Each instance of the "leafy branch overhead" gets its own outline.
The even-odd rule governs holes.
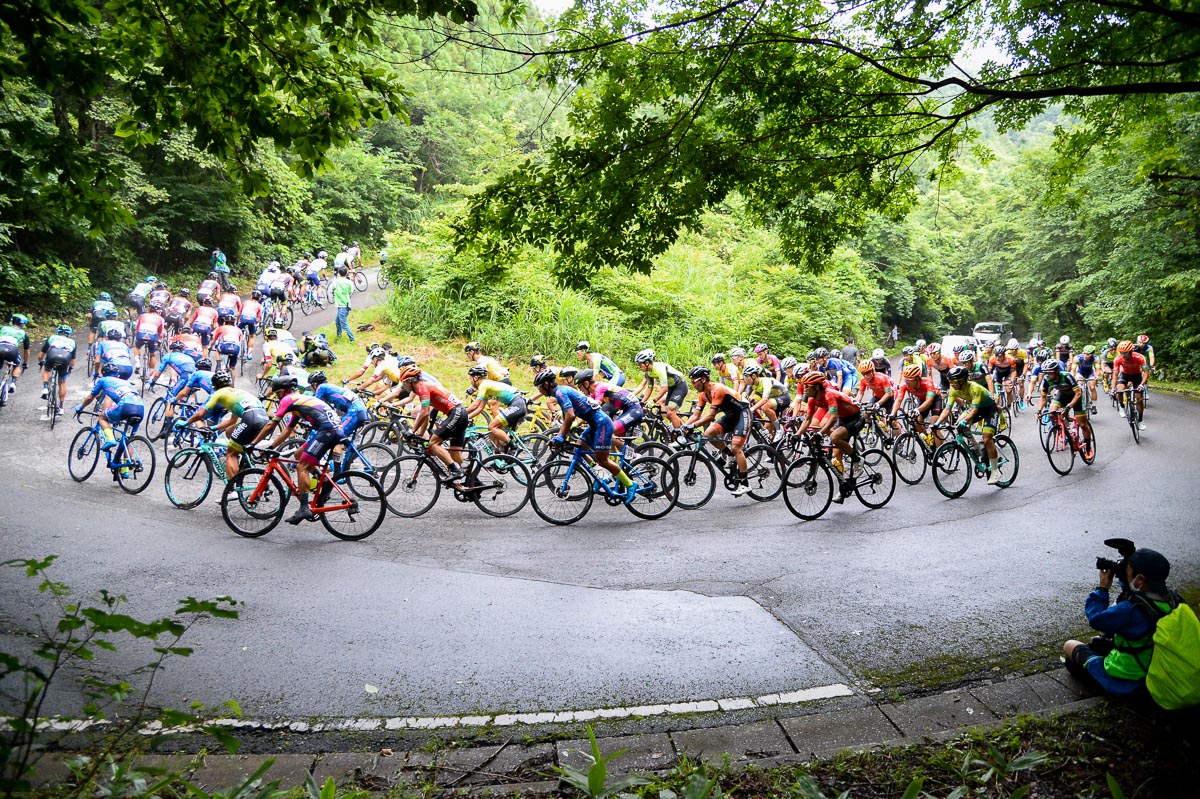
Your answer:
[[[990,3],[968,0],[932,6],[902,0],[879,0],[865,4],[744,0],[653,4],[645,0],[582,0],[563,15],[552,50],[531,51],[517,39],[510,49],[539,57],[543,77],[559,86],[577,86],[570,115],[575,132],[496,180],[476,196],[458,230],[458,246],[499,258],[526,244],[560,252],[559,277],[569,284],[584,284],[598,267],[620,265],[644,272],[684,229],[695,229],[702,211],[735,191],[744,196],[758,219],[779,229],[787,258],[819,268],[847,235],[859,232],[873,211],[896,219],[910,207],[919,171],[937,171],[974,142],[973,120],[990,109],[1003,130],[1017,129],[1055,103],[1084,125],[1062,144],[1077,153],[1108,133],[1164,111],[1165,97],[1198,91],[1199,15],[1162,6],[1070,0],[1054,4],[1024,0]],[[480,46],[506,48],[503,39]]]

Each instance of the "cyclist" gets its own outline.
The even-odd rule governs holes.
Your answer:
[[[968,370],[970,380],[976,383],[982,387],[986,388],[989,375],[984,365],[977,360],[975,352],[968,347],[964,347],[963,351],[959,353],[959,364]]]
[[[602,353],[592,352],[588,341],[580,341],[576,346],[575,351],[578,358],[585,362],[587,368],[600,375],[604,378],[604,382],[610,385],[620,387],[625,384],[626,377],[622,370],[609,358]]]
[[[504,408],[493,416],[488,425],[489,436],[495,445],[502,451],[510,444],[510,437],[505,428],[515,432],[527,415],[527,404],[522,392],[505,383],[490,379],[487,366],[477,363],[466,370],[472,386],[466,392],[474,398],[467,410],[467,416],[470,421],[480,414],[492,400],[498,403]]]
[[[581,444],[592,451],[592,456],[596,464],[610,473],[625,493],[625,503],[629,504],[635,498],[638,487],[618,464],[609,459],[614,431],[613,422],[596,400],[571,387],[557,385],[556,375],[551,370],[544,370],[534,377],[534,385],[543,396],[553,396],[562,411],[562,423],[558,434],[553,437],[553,443],[561,444],[578,417],[588,425],[580,437]]]
[[[377,346],[368,353],[372,376],[357,387],[361,389],[366,389],[382,380],[387,382],[387,385],[402,389],[402,382],[400,378],[401,367],[396,356],[381,347]],[[397,395],[399,391],[392,391],[380,397],[380,401],[384,401],[384,397]]]
[[[146,298],[151,289],[153,289],[157,282],[156,276],[147,276],[142,282],[137,284],[131,291],[128,297],[128,305],[131,317],[140,316],[145,310]]]
[[[885,350],[881,348],[875,348],[871,354],[871,360],[874,366],[876,372],[881,372],[889,377],[892,375],[892,366],[889,359],[886,354]]]
[[[910,364],[902,369],[901,380],[897,389],[893,404],[894,411],[893,416],[902,409],[903,400],[910,394],[918,403],[913,420],[914,428],[923,438],[931,448],[944,439],[939,429],[930,430],[925,426],[931,414],[940,414],[943,408],[942,394],[937,390],[931,378],[922,376],[920,368],[917,364]]]
[[[1001,477],[998,468],[998,452],[994,439],[998,423],[1000,411],[992,396],[984,386],[972,380],[970,371],[966,366],[960,365],[951,369],[949,376],[951,386],[945,407],[937,419],[938,424],[944,423],[949,416],[953,406],[958,402],[971,407],[958,418],[957,426],[961,434],[968,439],[972,439],[970,425],[974,422],[980,422],[982,426],[982,435],[988,463],[988,483],[992,485],[999,484]]]
[[[158,350],[161,339],[166,335],[165,321],[161,315],[161,306],[154,304],[150,304],[147,311],[138,317],[134,326],[134,350],[135,356],[141,356],[141,351],[144,346],[148,349],[148,368],[152,371],[156,369],[158,362]]]
[[[849,394],[855,390],[858,380],[858,373],[852,365],[838,358],[824,348],[818,348],[816,352],[818,363],[818,368],[825,374],[826,378],[835,389]]]
[[[312,334],[305,330],[302,334],[301,353],[301,363],[305,368],[318,367],[330,367],[336,362],[337,358],[330,347],[324,333]]]
[[[237,327],[245,331],[247,338],[247,349],[243,356],[249,361],[253,356],[256,332],[263,321],[264,310],[261,302],[262,298],[262,293],[256,289],[251,293],[251,299],[243,303],[238,318]]]
[[[376,349],[384,348],[381,344],[375,343],[365,345],[365,349],[367,354],[365,359],[358,371],[342,379],[342,385],[346,385],[355,380],[363,376],[366,372],[374,367],[375,363],[372,357],[372,352]],[[390,344],[385,347],[390,350]]]
[[[785,413],[792,400],[783,383],[768,375],[763,367],[752,362],[744,367],[742,373],[744,397],[751,403],[751,423],[753,423],[753,414],[761,412],[766,419],[767,428],[773,441],[782,437],[782,430],[777,425],[777,419]]]
[[[696,366],[689,370],[688,377],[699,394],[697,406],[685,423],[684,430],[703,427],[703,435],[707,437],[720,454],[722,469],[728,452],[732,451],[738,474],[738,484],[733,491],[734,496],[741,496],[749,492],[748,466],[744,451],[745,440],[749,433],[750,415],[748,403],[729,386],[712,381],[710,368],[702,366]],[[728,449],[723,438],[727,434],[732,437]]]
[[[207,350],[213,331],[217,326],[217,313],[212,297],[204,297],[200,302],[200,306],[195,309],[191,324],[191,331],[200,337],[202,346]]]
[[[145,408],[141,398],[130,382],[117,377],[117,365],[110,363],[102,366],[102,375],[82,402],[74,407],[74,413],[79,414],[90,404],[101,397],[110,403],[110,407],[100,411],[97,417],[104,439],[101,449],[106,452],[112,449],[116,442],[112,427],[114,423],[129,422],[131,432],[136,433],[145,414]]]
[[[483,366],[487,371],[487,379],[508,385],[512,385],[510,371],[493,357],[482,355],[481,348],[478,342],[472,341],[465,346],[464,350],[468,357],[472,359],[476,365]]]
[[[1006,347],[1015,364],[1016,383],[1020,409],[1024,411],[1026,394],[1025,377],[1029,355],[1020,345],[1019,341],[1015,337],[1008,340]]]
[[[1153,347],[1150,343],[1149,336],[1144,334],[1139,334],[1136,339],[1133,351],[1142,355],[1145,359],[1149,367],[1144,373],[1145,377],[1145,383],[1148,384],[1152,375],[1152,370],[1156,368],[1156,361]]]
[[[291,524],[314,520],[318,517],[309,509],[309,494],[321,460],[340,440],[340,421],[335,412],[329,405],[313,396],[298,392],[296,377],[288,375],[278,375],[271,380],[271,392],[279,401],[274,414],[256,435],[252,443],[257,443],[271,434],[286,419],[290,419],[268,448],[275,449],[290,437],[301,419],[309,425],[310,433],[296,460],[296,481],[299,509],[285,521]]]
[[[557,369],[557,379],[560,384],[566,385],[571,387],[575,387],[575,377],[578,371],[574,366],[564,366]]]
[[[39,364],[42,368],[43,389],[39,397],[44,400],[48,398],[50,373],[52,369],[59,374],[59,404],[57,415],[62,416],[67,392],[67,377],[75,365],[77,345],[73,338],[74,332],[70,326],[60,323],[54,333],[47,338],[41,349],[41,357]]]
[[[1106,343],[1101,349],[1100,356],[1102,363],[1102,371],[1105,381],[1106,391],[1110,391],[1112,387],[1112,383],[1113,363],[1117,355],[1117,350],[1118,342],[1116,338],[1109,338]]]
[[[779,358],[770,352],[769,344],[764,343],[759,343],[754,347],[757,363],[762,369],[764,374],[768,374],[781,384],[783,381],[783,371],[781,362]]]
[[[357,241],[353,241],[351,246],[347,250],[348,259],[347,264],[351,269],[358,269],[362,268],[361,249]],[[387,259],[385,253],[382,262]]]
[[[319,307],[324,309],[324,296],[320,289],[325,276],[324,272],[327,265],[323,259],[307,260],[303,259],[295,265],[304,275],[306,281]]]
[[[241,312],[243,305],[243,301],[239,295],[232,291],[224,291],[217,302],[218,324],[236,324]]]
[[[922,377],[928,376],[929,372],[929,368],[927,363],[917,350],[917,349],[911,346],[907,346],[902,349],[902,358],[900,364],[901,371],[907,366],[911,364],[917,364],[921,369],[922,373]]]
[[[123,341],[124,336],[121,330],[113,328],[107,331],[105,339],[99,342],[96,353],[96,374],[103,374],[103,366],[110,363],[115,364],[117,368],[116,376],[123,380],[131,379],[134,370],[133,357],[128,345]]]
[[[647,403],[653,402],[661,408],[674,429],[682,424],[677,412],[681,406],[688,390],[688,385],[681,373],[664,361],[657,361],[654,349],[644,349],[635,356],[635,362],[645,376],[642,382],[633,392]]]
[[[741,347],[733,347],[730,351],[730,361],[736,384],[734,388],[741,394],[741,380],[740,375],[742,370],[746,364],[746,350]]]
[[[1075,357],[1072,366],[1072,372],[1077,380],[1086,384],[1089,390],[1089,398],[1088,407],[1092,415],[1097,414],[1098,410],[1096,406],[1097,394],[1097,376],[1096,369],[1097,359],[1095,346],[1090,344],[1083,347],[1083,352]]]
[[[103,340],[108,338],[109,331],[116,330],[119,334],[119,340],[126,340],[126,332],[125,323],[119,319],[119,311],[115,308],[106,311],[105,318],[99,325],[99,339]]]
[[[295,280],[294,276],[290,272],[284,271],[276,271],[272,276],[268,292],[269,298],[272,302],[272,312],[277,313],[287,307]]]
[[[791,395],[795,393],[796,385],[793,371],[799,362],[795,357],[789,356],[781,359],[781,367],[783,374],[783,385],[788,394]]]
[[[228,443],[225,455],[225,472],[227,481],[235,477],[240,468],[240,455],[256,438],[268,421],[268,414],[260,400],[249,392],[232,387],[233,380],[230,372],[220,371],[212,375],[211,382],[213,391],[204,404],[187,419],[180,419],[173,424],[177,430],[206,418],[209,423],[217,423],[216,432],[228,435]],[[229,418],[222,419],[227,413]]]
[[[996,355],[991,358],[988,365],[987,386],[994,397],[997,393],[997,385],[1007,386],[1010,398],[1016,395],[1014,377],[1016,373],[1016,362],[1009,355],[1007,347],[1002,347],[996,350]]]
[[[186,356],[191,358],[194,362],[199,360],[205,353],[200,337],[196,334],[191,332],[182,332],[170,338],[169,343],[177,343],[182,347],[182,351]]]
[[[894,411],[895,386],[891,378],[887,375],[875,370],[873,360],[865,359],[858,364],[861,377],[855,401],[861,406],[865,399],[866,391],[870,391],[876,407],[884,413],[890,414]],[[893,421],[892,428],[898,435],[900,428]]]
[[[174,378],[167,391],[168,404],[175,399],[197,367],[197,360],[184,352],[184,343],[174,339],[169,345],[169,351],[163,359],[160,367],[151,373],[148,382],[156,384],[158,377],[169,370],[173,373]]]
[[[226,316],[226,322],[217,328],[212,334],[212,348],[220,357],[231,374],[235,372],[238,360],[241,356],[241,328],[229,323]]]
[[[726,357],[724,353],[718,352],[713,355],[711,359],[712,369],[710,372],[710,378],[714,374],[720,384],[724,385],[736,391],[737,385],[739,381],[738,374],[731,365],[726,362]]]
[[[271,285],[279,274],[281,269],[279,261],[272,260],[260,275],[256,283],[255,288],[264,298],[270,296]]]
[[[1114,391],[1120,405],[1120,413],[1122,417],[1126,416],[1125,398],[1121,393],[1127,388],[1140,389],[1143,383],[1146,360],[1144,356],[1134,351],[1134,342],[1126,340],[1119,343],[1117,347],[1118,354],[1113,365],[1116,385]],[[1134,392],[1136,405],[1139,415],[1139,429],[1145,430],[1144,413],[1144,393],[1139,390]]]
[[[347,246],[343,245],[340,252],[335,255],[334,260],[334,266],[335,270],[344,266],[348,269],[350,268],[350,262],[349,249]],[[321,257],[325,257],[323,252]]]
[[[1066,370],[1071,362],[1073,357],[1073,349],[1069,335],[1064,335],[1060,337],[1059,342],[1054,351],[1054,357],[1059,361],[1062,370]]]
[[[345,387],[330,385],[325,371],[317,370],[308,375],[309,385],[316,397],[335,409],[341,416],[340,434],[342,438],[351,439],[358,429],[370,421],[370,415],[364,402],[356,393]],[[334,450],[340,454],[342,448],[340,444]]]
[[[199,401],[191,399],[196,392],[203,391],[206,399],[214,393],[214,388],[212,384],[213,372],[213,362],[208,358],[202,358],[196,362],[194,371],[187,376],[174,398],[175,402],[168,402],[166,406],[163,426],[159,437],[164,439],[170,430],[174,420],[176,403],[185,406]]]
[[[205,300],[211,300],[214,306],[220,298],[222,294],[222,288],[216,272],[210,272],[205,280],[200,283],[196,293],[196,299],[198,303],[203,304]]]
[[[955,365],[956,361],[945,354],[939,343],[935,342],[927,345],[925,351],[926,355],[925,359],[928,369],[925,374],[932,375],[935,371],[939,376],[941,390],[948,390],[949,386],[948,375],[949,370]]]
[[[88,346],[93,345],[97,341],[99,327],[106,318],[108,310],[116,310],[110,294],[107,292],[100,292],[96,300],[92,304],[89,317],[89,325]]]
[[[619,436],[631,434],[644,417],[644,409],[633,392],[610,383],[597,382],[595,372],[589,368],[577,372],[575,383],[578,389],[602,404],[602,409],[613,421],[614,435]]]
[[[268,327],[264,333],[265,342],[263,346],[262,360],[259,372],[255,378],[257,382],[263,380],[277,357],[285,353],[292,352],[291,348],[287,343],[280,340],[278,328]]]
[[[828,435],[834,447],[833,466],[841,473],[846,473],[842,457],[854,455],[851,439],[861,431],[865,422],[860,406],[849,396],[828,382],[823,371],[807,371],[799,380],[807,402],[807,413],[797,432],[802,434],[812,427],[819,411],[824,409],[825,413],[817,432],[823,435]]]
[[[402,368],[399,375],[401,384],[417,397],[419,410],[413,424],[413,433],[419,435],[425,432],[432,423],[431,410],[445,415],[445,419],[432,429],[428,442],[428,451],[447,467],[454,481],[461,483],[465,476],[461,468],[466,431],[469,425],[466,410],[457,397],[442,386],[421,380],[422,370],[415,365],[409,365]],[[442,446],[443,440],[449,444],[449,449]]]
[[[183,332],[187,326],[187,319],[193,309],[193,304],[190,299],[190,289],[182,288],[177,296],[171,298],[165,307],[164,319],[168,332]]]
[[[15,393],[17,380],[29,362],[30,340],[26,330],[28,319],[24,314],[15,313],[10,316],[10,324],[0,327],[0,367],[6,362],[13,363],[12,378],[9,384],[8,394]],[[0,396],[0,405],[7,404],[8,396]]]
[[[297,358],[294,352],[290,351],[286,351],[278,355],[275,359],[277,374],[282,375],[295,377],[301,391],[309,391],[309,372],[297,364]]]
[[[167,287],[166,283],[160,280],[156,282],[154,287],[150,292],[147,298],[147,305],[152,306],[157,304],[161,309],[165,309],[171,298],[171,294]]]
[[[1061,364],[1055,359],[1049,359],[1043,367],[1040,389],[1042,395],[1038,410],[1039,415],[1044,414],[1048,401],[1051,411],[1061,410],[1072,411],[1082,435],[1084,451],[1090,454],[1092,446],[1092,430],[1088,416],[1088,396],[1074,376],[1062,369]]]

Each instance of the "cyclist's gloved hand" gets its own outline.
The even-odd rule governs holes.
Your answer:
[[[73,412],[78,415],[78,414],[82,413],[84,407],[80,404],[76,404],[73,409]]]
[[[552,440],[552,443],[557,444],[565,444],[565,438],[561,435],[555,435]]]
[[[176,419],[173,425],[174,429],[183,429],[186,425],[186,420],[182,419]]]

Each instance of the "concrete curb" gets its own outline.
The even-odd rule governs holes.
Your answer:
[[[628,751],[609,765],[612,774],[658,772],[670,769],[680,757],[735,766],[769,768],[826,759],[843,752],[948,740],[971,730],[989,730],[1021,716],[1051,716],[1085,711],[1102,701],[1062,669],[900,701],[874,704],[846,702],[834,708],[792,716],[782,715],[732,724],[697,726],[696,722],[727,720],[729,714],[677,717],[670,731],[597,737],[605,755],[623,749]],[[158,755],[151,765],[190,770],[192,782],[208,791],[238,786],[271,757],[275,762],[265,779],[278,780],[283,788],[302,786],[310,773],[319,785],[329,778],[375,791],[427,782],[489,795],[546,795],[559,789],[551,768],[566,765],[587,768],[591,746],[586,739],[559,740],[553,743],[518,743],[519,728],[501,744],[466,748],[417,749],[402,751],[372,747],[370,751],[342,751],[307,754],[208,755],[197,761],[186,755]],[[68,753],[47,755],[39,765],[38,784],[55,784],[68,778]]]

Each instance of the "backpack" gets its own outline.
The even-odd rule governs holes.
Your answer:
[[[1171,595],[1172,610],[1164,614],[1159,607],[1140,594],[1135,594],[1132,601],[1157,621],[1153,638],[1154,648],[1146,679],[1146,687],[1154,701],[1164,709],[1171,710],[1200,705],[1200,621],[1190,607],[1175,595]]]

